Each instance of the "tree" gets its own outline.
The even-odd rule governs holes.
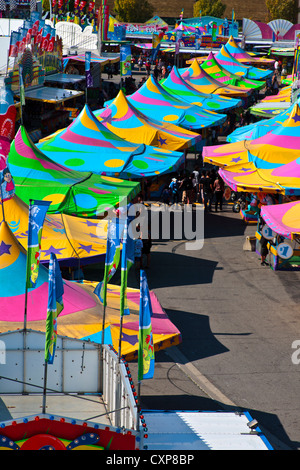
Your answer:
[[[114,11],[116,14],[116,18],[118,21],[132,23],[143,23],[150,19],[153,15],[154,11],[154,7],[146,0],[142,2],[139,0],[115,0],[114,7]]]
[[[221,0],[199,0],[197,1],[196,1],[193,7],[193,11],[194,17],[199,17],[201,11],[201,16],[210,16],[218,18],[224,17],[223,16],[226,9],[226,5],[221,2]]]
[[[293,23],[297,23],[298,1],[296,0],[265,0],[265,1],[269,16],[269,21],[277,19],[284,19],[289,21]]]

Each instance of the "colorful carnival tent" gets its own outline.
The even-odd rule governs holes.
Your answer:
[[[104,259],[106,251],[106,244],[107,222],[99,220],[79,218],[74,216],[67,215],[61,214],[47,214],[45,219],[41,244],[41,254],[40,259],[42,263],[49,263],[51,251],[55,254],[60,263],[64,263],[65,265],[78,267],[79,261],[83,264],[94,263],[98,262]],[[29,209],[27,204],[22,201],[18,196],[14,195],[11,199],[5,200],[1,206],[0,223],[5,220],[11,231],[26,251],[27,250]]]
[[[250,80],[241,76],[232,73],[223,68],[218,62],[211,51],[206,60],[201,64],[201,68],[203,68],[211,77],[225,85],[231,85],[246,89],[257,90],[257,91],[265,87],[265,82],[256,80]]]
[[[3,332],[23,328],[24,322],[26,259],[26,253],[9,228],[5,221],[0,225],[0,281],[1,285],[0,296],[0,331]],[[89,339],[94,342],[101,343],[102,334],[103,308],[98,298],[93,292],[97,283],[86,282],[80,283],[64,280],[64,293],[63,297],[64,307],[58,318],[57,327],[59,335],[80,339]],[[48,270],[41,264],[36,288],[28,290],[27,313],[27,328],[41,331],[45,331],[46,323],[48,296]],[[127,298],[130,315],[123,316],[122,335],[122,346],[121,351],[127,361],[137,358],[138,346],[139,316],[139,290],[128,288]],[[150,291],[153,312],[152,323],[153,340],[155,350],[160,350],[181,343],[181,336],[179,331],[171,322],[159,303],[156,296]],[[120,286],[109,285],[105,320],[105,343],[112,343],[113,347],[118,351],[120,332]]]
[[[279,126],[289,117],[294,105],[293,103],[289,108],[281,112],[276,116],[269,119],[265,119],[248,125],[236,128],[232,133],[227,136],[226,140],[231,143],[238,142],[245,140],[253,140],[263,136],[275,128]]]
[[[249,108],[251,114],[262,119],[267,119],[276,116],[290,107],[290,102],[286,101],[271,101],[267,102],[263,102],[257,103],[253,106]]]
[[[274,65],[275,61],[274,59],[262,57],[253,56],[249,54],[243,49],[239,46],[233,37],[234,36],[230,36],[225,46],[228,52],[237,60],[241,63],[248,64],[257,65],[258,67],[261,65],[265,65],[269,67]]]
[[[20,127],[13,142],[12,142],[8,159],[9,168],[14,179],[16,195],[28,205],[30,199],[47,200],[52,202],[47,213],[61,213],[83,217],[95,217],[101,215],[109,208],[118,206],[123,199],[132,200],[140,190],[140,183],[104,176],[96,175],[92,173],[72,170],[56,163],[40,151],[31,140],[24,127]]]
[[[191,86],[203,93],[212,94],[236,98],[247,98],[251,94],[251,90],[241,88],[234,86],[229,85],[225,85],[211,77],[198,63],[195,59],[191,66],[184,71],[181,75],[184,80]]]
[[[291,86],[287,86],[285,87],[280,89],[279,92],[275,95],[269,95],[264,97],[260,102],[261,103],[280,102],[286,102],[286,100],[289,104],[291,102],[292,92],[292,88]]]
[[[221,96],[214,94],[206,94],[197,90],[185,81],[180,74],[178,69],[174,66],[166,79],[161,84],[166,91],[182,100],[201,107],[206,110],[215,111],[215,112],[224,113],[241,105],[241,101],[238,99]]]
[[[64,130],[45,141],[38,144],[38,149],[57,163],[73,170],[88,171],[105,176],[127,178],[141,178],[176,171],[184,161],[184,153],[161,149],[143,144],[135,144],[124,140],[109,130],[101,123],[86,105],[78,117]]]
[[[236,153],[228,153],[219,160],[223,167],[219,170],[222,177],[231,188],[236,191],[256,192],[259,191],[284,194],[285,195],[300,195],[300,169],[299,160],[300,138],[299,130],[300,116],[300,110],[298,104],[296,104],[289,118],[280,127],[275,129],[264,136],[253,141],[247,141],[230,144],[224,146],[229,152],[229,147],[234,146]],[[239,145],[245,148],[238,153],[237,149]],[[225,158],[229,164],[224,167]],[[205,161],[210,161],[210,159],[205,156]]]
[[[101,123],[111,131],[123,139],[133,143],[151,145],[159,148],[177,151],[190,148],[201,140],[201,135],[184,129],[171,123],[165,123],[151,119],[133,107],[121,89],[117,96],[109,106],[94,112],[94,114]]]
[[[136,91],[131,95],[127,96],[128,101],[138,110],[150,118],[180,126],[186,129],[197,131],[209,126],[218,126],[225,122],[226,115],[204,110],[198,106],[192,105],[185,101],[180,100],[178,97],[169,93],[159,84],[152,74],[145,83]],[[105,106],[109,106],[113,100],[105,102]]]
[[[223,46],[217,53],[215,57],[219,64],[226,70],[230,72],[244,77],[251,80],[265,80],[273,74],[273,70],[267,70],[259,68],[252,66],[247,66],[243,64],[233,57],[226,48],[227,47]]]
[[[300,237],[300,200],[282,204],[273,205],[262,207],[261,212],[261,216],[268,226],[277,234],[281,236],[292,240]]]
[[[270,177],[271,179],[273,170],[275,175],[277,174],[283,176],[282,169],[286,164],[291,164],[296,161],[299,155],[300,143],[300,109],[297,102],[293,108],[289,116],[281,125],[276,127],[271,131],[258,139],[241,141],[230,144],[207,147],[203,147],[203,157],[205,161],[227,169],[236,172],[241,169],[241,174],[248,174],[258,169],[260,174],[264,171],[271,172]],[[297,181],[293,181],[292,184],[298,185]],[[298,168],[296,164],[295,169]],[[267,172],[265,176],[267,179]]]

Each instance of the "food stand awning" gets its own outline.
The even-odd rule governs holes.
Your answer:
[[[25,89],[25,99],[39,101],[48,103],[59,104],[71,99],[77,98],[85,93],[82,91],[68,90],[70,89],[55,88],[44,86],[36,88]],[[16,91],[15,96],[19,98],[20,94]]]

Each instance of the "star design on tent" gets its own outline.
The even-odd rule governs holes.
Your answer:
[[[166,145],[166,139],[164,139],[161,137],[159,137],[158,140],[161,146],[162,145]]]
[[[92,222],[88,220],[83,221],[82,223],[87,225],[87,227],[98,226],[99,222]]]
[[[296,124],[296,122],[300,122],[300,116],[297,114],[295,114],[292,118],[292,119]]]
[[[52,245],[46,250],[41,250],[44,254],[45,252],[45,256],[49,256],[52,252],[53,253],[57,255],[62,255],[61,250],[63,250],[66,248],[57,249],[52,246]]]
[[[10,252],[10,248],[13,246],[7,244],[3,241],[2,240],[0,247],[0,256],[3,256],[1,255],[6,254],[10,255],[11,254]]]
[[[241,168],[241,171],[246,172],[251,171],[251,169],[247,168],[243,168],[245,167]]]
[[[79,248],[80,248],[88,253],[90,253],[92,251],[98,251],[94,249],[93,250],[92,245],[87,245],[79,244]]]
[[[239,156],[237,157],[232,158],[231,162],[236,163],[242,160],[243,159]]]

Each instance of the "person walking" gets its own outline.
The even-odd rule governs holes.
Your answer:
[[[173,178],[169,186],[169,187],[171,191],[171,200],[172,204],[178,204],[179,200],[179,186],[178,182],[176,178]]]
[[[220,207],[220,211],[222,211],[222,207],[224,191],[224,183],[222,179],[219,175],[217,175],[213,185],[214,189],[215,199],[215,209],[216,213],[218,209],[218,204]]]

